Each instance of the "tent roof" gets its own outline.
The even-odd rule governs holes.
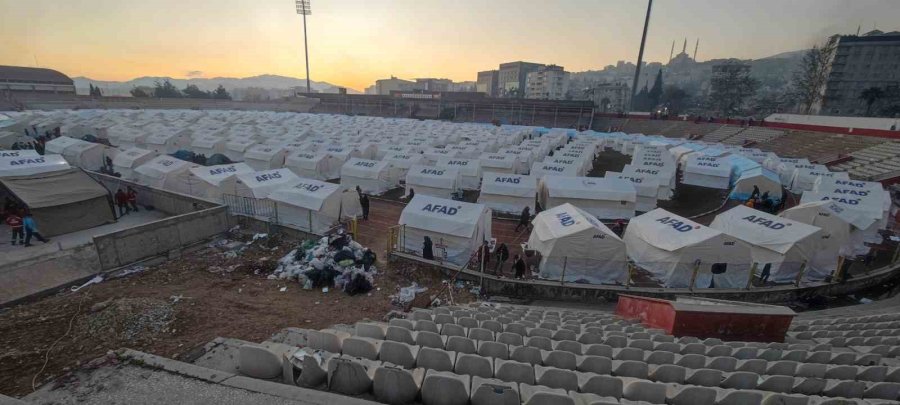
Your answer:
[[[0,177],[15,176],[24,176],[70,169],[71,167],[61,155],[49,154],[50,155],[23,157],[4,157],[0,158]]]
[[[340,191],[341,186],[336,184],[324,182],[312,179],[300,178],[301,182],[290,187],[277,190],[271,193],[267,198],[276,201],[315,211],[321,210],[326,200],[333,194]]]
[[[245,163],[233,163],[223,165],[191,167],[189,170],[192,174],[209,183],[217,185],[223,180],[236,175],[246,173],[250,173],[255,170]]]
[[[22,176],[0,178],[0,182],[29,207],[33,209],[64,205],[108,195],[109,191],[80,169],[71,168],[66,170]]]
[[[792,220],[771,215],[745,206],[740,205],[716,216],[716,217],[710,226],[753,245],[763,247],[783,254],[788,252],[793,245],[819,232],[820,228]]]
[[[460,174],[466,176],[478,176],[481,172],[481,165],[479,159],[472,159],[458,158],[442,157],[437,159],[436,167],[443,168],[459,169]]]
[[[482,194],[489,194],[521,197],[534,198],[537,188],[537,180],[534,176],[488,172],[484,172],[482,176],[481,191]]]
[[[628,232],[632,232],[641,239],[653,246],[668,251],[675,251],[685,247],[699,244],[705,241],[719,236],[721,232],[717,230],[704,226],[688,219],[671,213],[661,208],[657,209],[635,217],[630,220],[627,228]]]
[[[592,232],[600,232],[604,234],[608,237],[621,243],[621,239],[607,227],[596,219],[590,214],[569,203],[566,203],[541,212],[535,217],[533,221],[536,225],[534,229],[539,240],[544,241],[566,237],[572,235],[588,230]],[[539,222],[544,226],[536,226]]]
[[[811,210],[817,213],[826,213],[834,216],[853,226],[858,229],[862,230],[866,229],[876,221],[872,218],[868,217],[859,211],[847,209],[832,201],[812,201],[814,202],[803,203],[784,211],[780,216],[784,217],[791,212],[798,211]]]
[[[399,220],[399,224],[440,233],[461,237],[472,237],[483,215],[491,210],[483,205],[439,198],[420,194],[417,195],[409,202],[402,212]]]
[[[636,202],[636,189],[630,181],[620,179],[606,178],[552,176],[548,175],[543,177],[542,182],[549,191],[549,194],[554,197],[586,199],[606,200]]]
[[[356,158],[351,158],[343,164],[340,172],[341,176],[350,176],[360,178],[373,179],[377,179],[383,171],[391,167],[391,163],[387,161],[379,161]]]

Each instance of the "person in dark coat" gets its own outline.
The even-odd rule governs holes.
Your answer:
[[[408,196],[408,200],[410,201],[415,197],[415,193],[414,189],[410,188],[409,191]]]
[[[422,256],[425,259],[430,260],[434,260],[433,249],[433,244],[429,236],[425,236],[424,238]]]
[[[496,260],[495,274],[502,274],[503,267],[505,263],[509,258],[509,251],[507,246],[505,243],[501,243],[495,250]]]
[[[489,245],[487,241],[483,241],[483,242],[479,249],[478,255],[478,259],[479,263],[483,263],[485,269],[489,265],[490,259],[490,249]]]
[[[125,215],[129,212],[127,205],[128,199],[126,193],[122,189],[118,189],[114,196],[116,204],[117,205],[120,217]]]
[[[751,194],[750,199],[754,199],[760,196],[760,191],[757,185],[753,185],[753,190]]]
[[[516,255],[514,259],[513,269],[515,270],[515,278],[519,279],[524,278],[526,269],[527,267],[525,262],[520,255]]]
[[[361,194],[359,200],[362,210],[363,221],[364,220],[368,220],[370,203],[369,198],[367,194]]]
[[[530,208],[527,206],[525,206],[520,215],[519,221],[515,229],[515,233],[519,231],[520,227],[524,226],[527,231],[530,231],[530,220],[531,222]]]
[[[362,256],[361,263],[364,267],[364,271],[368,272],[371,266],[377,261],[377,257],[375,253],[368,248],[366,248]]]

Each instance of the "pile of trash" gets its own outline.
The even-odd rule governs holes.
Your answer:
[[[270,279],[289,280],[297,280],[305,289],[322,288],[338,288],[351,295],[364,294],[373,289],[374,275],[378,273],[375,266],[376,258],[375,253],[353,240],[349,234],[341,232],[335,235],[324,237],[318,240],[308,240],[279,260],[277,268],[269,277]]]

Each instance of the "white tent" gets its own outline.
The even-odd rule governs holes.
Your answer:
[[[502,154],[514,156],[516,159],[515,173],[524,173],[528,171],[534,161],[533,154],[529,151],[525,151],[514,148],[508,148],[503,148],[498,151],[499,154]]]
[[[135,168],[136,181],[141,184],[156,188],[185,194],[189,194],[190,191],[188,183],[184,182],[182,174],[188,171],[192,164],[188,162],[166,155],[160,155]]]
[[[753,194],[754,185],[758,188],[760,195],[767,193],[769,197],[776,205],[780,202],[782,191],[782,187],[780,179],[776,173],[762,167],[757,168],[744,171],[736,181],[728,198],[745,201]]]
[[[397,152],[393,153],[388,153],[382,160],[391,164],[394,168],[395,178],[402,179],[405,183],[405,178],[408,171],[413,165],[422,165],[425,161],[424,156],[418,153],[402,152]]]
[[[794,172],[797,168],[816,169],[820,167],[814,164],[806,163],[793,163],[791,160],[781,162],[777,167],[776,170],[780,178],[783,185],[789,187],[793,178]]]
[[[340,177],[340,170],[343,162],[339,161],[326,152],[318,152],[296,151],[287,155],[284,166],[292,171],[300,177],[319,180],[328,180]]]
[[[98,171],[104,165],[105,149],[105,145],[93,143],[77,139],[65,137],[59,137],[46,143],[46,148],[45,153],[52,154],[60,154],[66,159],[69,164],[88,170]]]
[[[434,259],[464,265],[481,244],[491,238],[491,210],[483,205],[438,198],[417,193],[402,211],[399,222],[403,226],[400,236],[400,244],[404,250],[421,255],[425,236],[431,240]]]
[[[731,166],[725,161],[718,157],[704,155],[700,153],[689,154],[685,164],[682,179],[683,184],[693,185],[702,187],[718,189],[729,189],[730,184]]]
[[[647,271],[665,286],[680,288],[691,287],[691,279],[695,288],[706,288],[712,285],[718,288],[744,288],[748,281],[751,262],[751,254],[750,247],[742,241],[717,230],[699,224],[661,209],[656,209],[630,220],[623,238],[626,244],[628,257],[639,267]],[[713,266],[717,264],[717,272],[713,274]],[[723,273],[721,264],[725,264]]]
[[[545,163],[567,166],[574,166],[579,168],[579,172],[578,176],[584,176],[592,169],[592,160],[580,158],[555,155],[545,157],[543,161]]]
[[[629,181],[618,179],[582,177],[544,176],[539,182],[539,200],[542,206],[546,209],[567,203],[570,203],[595,216],[602,219],[625,219],[633,217],[635,213],[636,193],[635,187]]]
[[[377,147],[376,158],[383,160],[386,156],[399,153],[400,154],[411,154],[408,147],[391,143],[385,143],[387,144],[382,144]]]
[[[427,148],[423,153],[424,158],[433,165],[436,164],[439,159],[444,158],[456,158],[459,152],[459,151],[450,149],[442,148]]]
[[[52,154],[64,155],[65,149],[78,143],[86,141],[65,136],[62,136],[46,142],[45,147],[45,153]]]
[[[356,158],[351,158],[341,168],[340,176],[341,185],[348,189],[354,189],[359,186],[363,193],[379,195],[398,185],[398,180],[392,177],[393,169],[391,163],[384,161],[379,161]]]
[[[820,228],[792,220],[771,215],[745,206],[740,205],[716,216],[710,227],[726,233],[750,244],[753,261],[762,269],[767,264],[771,264],[771,280],[779,283],[795,281],[804,262],[808,265],[819,247],[820,237]]]
[[[224,194],[235,195],[235,186],[238,174],[250,173],[255,172],[251,167],[243,163],[232,163],[223,165],[191,167],[187,172],[182,173],[178,182],[183,184],[187,184],[187,193],[194,196],[218,202],[222,202]]]
[[[572,282],[586,282],[594,284],[611,283],[624,284],[627,280],[626,250],[625,244],[618,236],[588,213],[568,203],[540,212],[533,220],[534,227],[528,241],[528,247],[539,252],[542,256],[540,264],[540,274],[542,278]]]
[[[482,153],[479,158],[481,165],[483,171],[489,171],[497,173],[506,173],[515,174],[520,165],[516,156],[506,154],[494,153]]]
[[[868,228],[874,220],[830,201],[817,201],[798,205],[782,212],[779,216],[821,228],[819,247],[813,254],[809,261],[807,274],[810,280],[821,280],[830,275],[837,269],[839,256],[850,257],[856,256],[857,252],[865,254],[868,250],[864,243],[862,231]]]
[[[244,197],[260,199],[265,198],[271,193],[279,189],[290,187],[301,182],[302,179],[289,170],[282,168],[277,169],[238,174],[235,186],[235,195]]]
[[[166,153],[166,154],[173,153],[181,149],[187,149],[191,144],[190,131],[186,130],[181,130],[168,129],[164,130],[156,130],[144,138],[143,143],[146,149],[154,151],[161,154]]]
[[[657,208],[657,203],[659,186],[659,182],[658,178],[648,175],[635,174],[627,175],[617,172],[607,171],[604,177],[609,178],[614,178],[629,181],[634,185],[636,192],[636,199],[635,210],[641,212],[648,212]]]
[[[238,139],[232,139],[226,142],[225,154],[231,161],[243,161],[245,152],[257,143],[255,140],[247,138],[242,138]]]
[[[266,170],[284,167],[287,150],[279,145],[271,145],[259,144],[251,147],[243,154],[244,162],[256,170]]]
[[[208,157],[217,154],[225,154],[226,150],[227,139],[216,136],[201,136],[203,137],[194,138],[190,146],[190,150],[197,154],[202,154]]]
[[[277,207],[280,222],[304,231],[322,235],[331,228],[342,218],[352,217],[361,215],[362,211],[357,193],[340,185],[309,179],[299,179],[302,181],[290,187],[278,189],[270,194],[267,198],[275,202]]]
[[[19,176],[24,176],[36,174],[53,172],[70,169],[71,167],[62,156],[51,154],[40,156],[28,156],[22,157],[18,156],[4,157],[0,158],[0,177]]]
[[[136,175],[134,171],[137,167],[149,161],[158,155],[156,153],[148,150],[137,148],[131,148],[117,153],[113,159],[113,167],[115,172],[120,174],[123,179],[130,180],[136,180]]]
[[[581,167],[576,165],[570,165],[556,164],[544,162],[534,162],[531,167],[529,175],[540,178],[546,175],[574,177],[579,177],[582,172]]]
[[[429,166],[419,165],[414,165],[408,170],[405,183],[406,195],[410,195],[410,189],[413,189],[416,195],[421,194],[450,199],[455,192],[459,190],[460,178],[459,170],[454,168],[437,168]]]
[[[479,190],[482,176],[482,172],[479,159],[449,158],[439,158],[435,167],[442,168],[458,169],[460,176],[460,188],[468,190]]]
[[[482,180],[478,203],[483,204],[495,211],[511,214],[519,214],[525,207],[529,207],[531,212],[535,212],[535,203],[537,191],[537,177],[505,173],[485,172]]]
[[[26,150],[0,150],[0,158],[19,158],[34,157],[38,157],[42,156],[32,149]]]
[[[829,178],[821,178],[815,182],[813,191],[804,192],[801,199],[801,203],[826,200],[834,202],[846,209],[857,212],[861,215],[874,221],[867,229],[861,231],[866,242],[873,243],[880,243],[882,239],[877,230],[886,227],[891,206],[889,193],[885,191],[881,183]]]
[[[831,172],[823,165],[813,165],[815,168],[801,167],[795,167],[790,183],[790,188],[793,193],[800,193],[812,190],[815,182],[819,177],[832,178],[839,180],[850,180],[848,173],[844,172]]]

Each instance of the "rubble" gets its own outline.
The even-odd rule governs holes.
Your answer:
[[[277,266],[268,278],[280,280],[295,280],[307,290],[315,288],[327,293],[332,287],[343,291],[350,295],[365,294],[374,288],[374,277],[377,272],[375,264],[376,258],[374,253],[353,240],[348,234],[340,233],[329,237],[324,237],[318,240],[307,240],[278,261]]]
[[[149,341],[155,338],[158,334],[167,332],[174,319],[175,310],[173,304],[164,300],[143,298],[123,298],[114,300],[108,300],[94,305],[90,308],[91,313],[84,318],[79,320],[76,330],[76,335],[84,335],[103,340],[116,340],[120,339],[131,342]]]

